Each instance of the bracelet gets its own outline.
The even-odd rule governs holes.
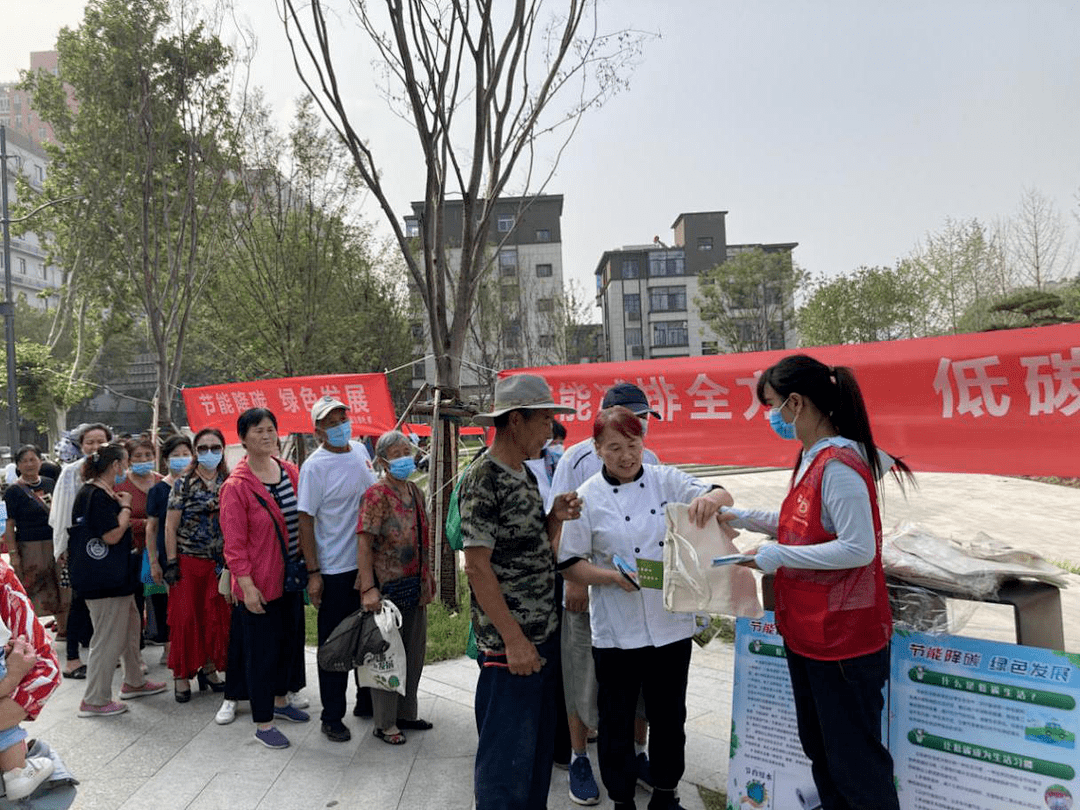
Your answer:
[[[378,587],[377,585],[374,585],[362,591],[362,595],[367,593],[369,591],[375,589],[379,588]]]
[[[316,567],[318,568],[312,569],[308,569],[307,572],[309,575],[316,574],[320,574],[321,572],[321,568]]]
[[[131,511],[131,506],[128,505],[124,505],[120,507],[120,509],[121,511],[125,509]]]

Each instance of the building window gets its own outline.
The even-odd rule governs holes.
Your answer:
[[[552,313],[554,310],[554,298],[539,298],[537,301],[537,311],[541,313]]]
[[[551,277],[553,274],[553,268],[551,264],[536,264],[536,273],[537,277]]]
[[[405,218],[405,233],[408,238],[416,238],[420,236],[420,228],[418,219],[414,218]]]
[[[26,273],[26,260],[20,257],[18,261],[19,262],[18,271],[20,274],[25,275]]]
[[[642,331],[640,327],[634,327],[625,329],[625,344],[629,346],[638,346],[642,345]]]
[[[16,128],[21,128],[22,124],[22,118],[21,114],[15,114],[15,124]]]
[[[511,302],[517,302],[519,299],[519,287],[516,281],[512,283],[506,283],[501,286],[500,293],[500,297],[504,304]]]
[[[624,279],[640,278],[640,267],[637,259],[624,259],[622,263],[622,272],[621,277]]]
[[[44,280],[48,280],[47,267],[43,262],[39,267],[40,277]]]
[[[424,336],[422,323],[418,322],[413,322],[410,326],[411,335],[414,341],[421,341]]]
[[[686,286],[670,286],[668,287],[653,287],[649,289],[651,311],[686,311]]]
[[[668,251],[653,251],[649,257],[649,274],[652,277],[685,275],[685,265],[684,250],[670,250]]]
[[[522,328],[519,320],[516,318],[509,322],[506,326],[504,334],[504,345],[508,348],[518,348],[521,342]]]
[[[551,238],[550,229],[536,229],[536,242],[550,242]]]
[[[0,96],[0,112],[10,112],[10,98],[7,96]]]
[[[504,365],[509,368],[519,368],[523,366],[522,360],[520,356],[512,355],[505,358]]]
[[[499,267],[501,276],[516,276],[518,269],[518,258],[517,247],[512,248],[504,248],[499,250]]]
[[[629,320],[634,321],[640,320],[640,294],[623,294],[623,308],[626,315]]]
[[[653,324],[653,343],[654,347],[675,346],[688,346],[688,338],[687,321],[661,321]]]
[[[713,237],[708,236],[697,237],[697,247],[698,251],[711,251],[713,248]]]
[[[541,334],[538,338],[539,347],[542,348],[549,349],[554,347],[554,334]]]
[[[425,362],[421,361],[413,364],[412,369],[412,379],[425,379],[426,375]]]
[[[40,127],[38,132],[39,136],[39,140],[44,141],[47,139],[47,130],[45,126]]]
[[[39,184],[43,183],[45,178],[45,171],[43,166],[36,164],[34,166],[34,180]]]
[[[497,216],[497,230],[501,233],[509,233],[514,227],[515,218],[513,215],[505,214],[501,214]]]
[[[702,341],[702,355],[718,355],[718,341]]]

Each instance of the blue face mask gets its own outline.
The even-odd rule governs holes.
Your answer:
[[[790,423],[786,422],[781,415],[782,407],[769,409],[768,420],[771,427],[777,435],[786,440],[791,440],[796,438],[796,431],[794,421]]]
[[[388,462],[389,471],[390,475],[399,480],[405,481],[415,470],[415,462],[412,456],[404,456]]]
[[[550,463],[552,467],[556,466],[563,455],[563,450],[559,448],[549,448],[547,451],[547,456],[550,460]]]
[[[154,461],[147,461],[145,462],[137,462],[131,464],[131,470],[133,474],[140,475],[145,475],[151,473],[154,467]]]
[[[347,420],[346,421],[334,426],[325,429],[328,443],[332,446],[338,448],[347,446],[352,436],[351,427],[351,421]]]
[[[170,457],[168,460],[168,465],[171,472],[176,473],[182,472],[191,464],[191,457]]]
[[[114,478],[114,485],[118,486],[122,484],[126,481],[127,476],[125,471],[125,473],[117,474]]]
[[[198,455],[198,463],[203,467],[209,470],[216,469],[222,460],[222,453],[218,451],[210,451],[212,452],[203,453]]]

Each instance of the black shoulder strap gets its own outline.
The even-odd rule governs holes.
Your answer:
[[[279,525],[276,518],[265,499],[255,492],[255,498],[267,511],[270,515],[281,550],[283,562],[287,562],[289,558],[286,545]]]

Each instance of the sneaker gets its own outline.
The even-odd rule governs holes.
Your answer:
[[[286,697],[286,699],[289,705],[297,709],[305,709],[310,706],[310,702],[309,698],[297,692],[289,692]]]
[[[321,731],[330,741],[337,742],[345,742],[351,740],[351,731],[340,721],[334,721],[330,722],[323,722],[321,725]]]
[[[578,756],[571,762],[569,770],[569,798],[578,805],[594,805],[599,803],[600,799],[599,790],[593,774],[590,761],[587,756]]]
[[[637,776],[637,785],[650,793],[653,788],[653,784],[651,778],[651,772],[648,757],[646,753],[643,752],[636,755],[635,768]]]
[[[121,688],[120,693],[121,700],[127,700],[163,692],[166,688],[166,684],[162,682],[145,681],[142,685],[137,687],[124,683]]]
[[[225,699],[215,716],[215,722],[220,725],[225,725],[231,723],[235,720],[236,712],[236,701]]]
[[[3,782],[7,799],[14,801],[30,796],[54,771],[54,764],[51,758],[46,756],[27,758],[24,768],[3,772]]]
[[[257,729],[254,736],[260,742],[266,747],[274,749],[281,749],[289,747],[290,743],[288,739],[274,726],[264,730]]]
[[[82,717],[107,716],[120,714],[128,711],[128,707],[120,702],[112,701],[100,706],[91,705],[84,701],[81,701],[77,716]]]
[[[309,714],[288,704],[283,707],[274,706],[274,716],[294,722],[299,723],[304,722],[308,722],[310,718]]]

